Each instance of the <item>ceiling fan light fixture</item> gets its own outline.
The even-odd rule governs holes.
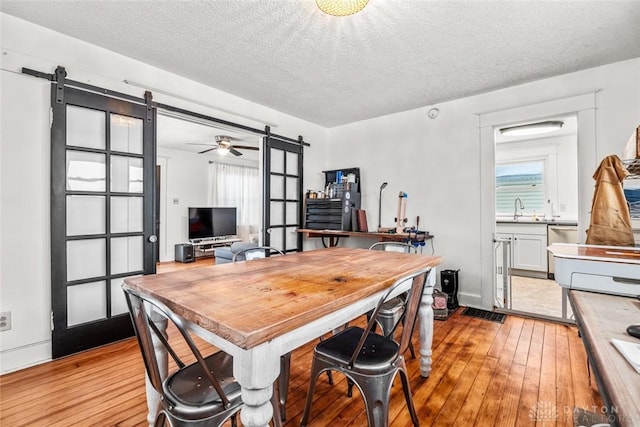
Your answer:
[[[369,0],[316,0],[317,7],[326,14],[334,16],[346,16],[354,14],[362,10],[367,4]]]
[[[564,126],[564,121],[554,120],[546,121],[521,125],[513,126],[502,128],[500,130],[501,135],[506,136],[524,136],[540,134],[552,132],[560,129]]]
[[[215,139],[216,139],[216,143],[218,144],[217,151],[220,156],[225,156],[230,152],[231,146],[231,139],[227,136],[218,135]]]

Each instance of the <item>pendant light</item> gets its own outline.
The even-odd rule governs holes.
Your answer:
[[[369,0],[316,0],[316,4],[320,10],[329,15],[336,16],[345,16],[354,14],[362,10],[367,4]]]

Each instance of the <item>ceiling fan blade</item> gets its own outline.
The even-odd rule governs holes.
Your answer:
[[[241,156],[242,154],[242,153],[238,151],[233,148],[231,148],[229,149],[230,153],[231,153],[236,156]]]
[[[216,146],[216,144],[208,143],[201,143],[189,142],[184,143],[187,145],[193,145],[210,146]]]
[[[211,148],[198,152],[198,154],[208,153],[207,152],[214,150],[218,148],[217,146]]]
[[[259,147],[252,146],[248,146],[236,145],[234,143],[233,147],[238,149],[255,150],[255,151],[259,150]]]

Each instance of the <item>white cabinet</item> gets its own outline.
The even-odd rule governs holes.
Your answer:
[[[496,229],[496,236],[511,240],[511,268],[517,270],[523,270],[541,272],[547,273],[547,228],[546,224],[506,224],[498,223]]]

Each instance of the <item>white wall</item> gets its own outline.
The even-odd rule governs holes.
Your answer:
[[[378,193],[380,184],[386,180],[390,184],[383,192],[382,225],[392,225],[396,210],[398,191],[408,192],[407,214],[410,225],[414,224],[416,216],[420,216],[420,228],[429,231],[434,235],[435,252],[444,257],[442,269],[460,269],[460,303],[488,308],[493,285],[491,239],[483,233],[483,224],[494,219],[493,204],[482,203],[484,199],[493,197],[481,183],[483,174],[493,175],[493,137],[489,156],[481,145],[480,117],[484,113],[505,110],[595,92],[595,145],[586,147],[586,138],[580,139],[580,121],[578,138],[579,149],[593,151],[581,157],[598,160],[579,163],[580,176],[588,177],[580,184],[593,189],[593,183],[588,180],[602,158],[610,154],[620,154],[629,134],[640,122],[640,59],[635,59],[436,105],[440,110],[438,118],[430,119],[426,113],[432,106],[346,125],[331,129],[329,133],[329,169],[351,166],[361,166],[363,178],[363,209],[367,210],[369,223],[377,225]]]
[[[235,117],[201,105],[205,103],[278,124],[271,132],[295,138],[300,134],[313,145],[305,150],[305,168],[309,171],[324,170],[327,132],[324,128],[189,80],[132,59],[46,29],[5,14],[0,14],[1,65],[0,170],[0,311],[12,311],[12,330],[0,332],[0,374],[46,361],[51,359],[49,322],[50,312],[50,228],[49,195],[50,143],[49,126],[50,88],[45,80],[20,74],[22,66],[52,74],[58,64],[66,67],[69,79],[80,81],[141,97],[144,90],[123,83],[126,78],[198,101],[191,103],[164,95],[154,95],[154,100],[262,129],[261,123]],[[182,186],[194,185],[198,179],[192,174],[186,174]],[[191,202],[184,198],[196,197],[191,194],[181,197],[180,209]],[[304,177],[309,183],[317,179],[316,173]],[[173,163],[168,159],[168,168]]]
[[[50,162],[49,135],[49,108],[50,86],[47,82],[3,71],[0,76],[0,311],[12,311],[12,330],[0,332],[0,373],[22,366],[47,360],[51,357],[49,320],[50,306],[50,233],[49,224]]]

